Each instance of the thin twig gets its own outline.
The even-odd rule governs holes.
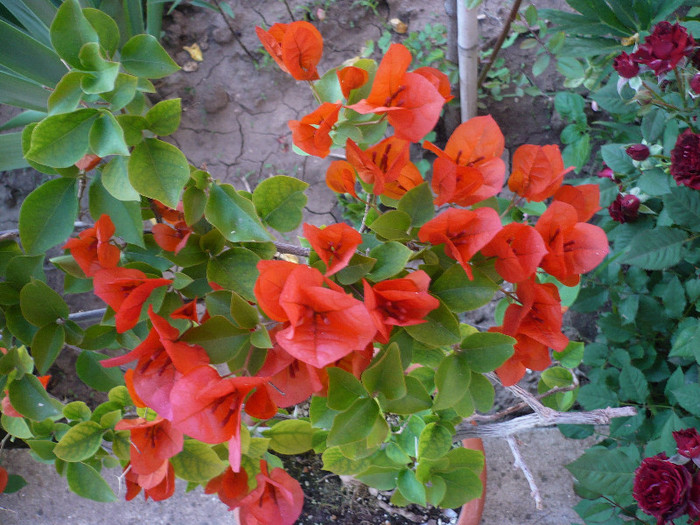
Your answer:
[[[485,79],[488,72],[495,61],[500,50],[510,31],[511,26],[519,10],[522,0],[515,0],[505,25],[502,30],[494,47],[489,61],[485,63],[477,81],[477,89],[481,87]]]
[[[225,12],[221,8],[219,0],[213,0],[215,4],[226,24],[230,30],[233,36],[237,42],[245,52],[253,61],[256,64],[258,64],[258,60],[244,44],[233,27],[228,18]]]
[[[285,6],[292,21],[296,21],[296,20],[290,7],[287,0],[283,0],[283,2]]]
[[[513,435],[506,438],[514,458],[514,467],[520,469],[523,473],[529,485],[531,491],[531,495],[535,501],[536,510],[542,510],[543,508],[542,498],[534,478],[526,463],[524,461],[520,453],[516,439]]]
[[[274,242],[275,246],[278,252],[281,253],[291,254],[296,256],[309,257],[310,249],[286,243],[280,242]]]

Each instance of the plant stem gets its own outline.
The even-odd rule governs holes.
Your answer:
[[[674,72],[678,86],[678,90],[681,96],[682,104],[684,110],[687,106],[685,83],[683,82],[683,78],[679,71],[678,67],[674,67]]]
[[[489,61],[485,63],[477,81],[477,89],[481,87],[485,79],[488,72],[495,61],[499,52],[509,33],[512,24],[519,10],[522,0],[515,0],[506,23],[503,28],[494,47]]]

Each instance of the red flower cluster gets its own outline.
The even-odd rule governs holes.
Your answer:
[[[686,129],[683,133],[678,136],[676,143],[671,153],[671,165],[670,172],[677,184],[686,186],[696,190],[700,189],[700,134],[693,133],[690,129]]]
[[[288,73],[296,80],[317,80],[319,76],[316,68],[321,58],[323,50],[323,40],[319,31],[310,22],[296,21],[288,24],[276,23],[266,31],[259,27],[254,28],[258,37],[265,48],[282,70]]]
[[[281,348],[297,359],[317,368],[322,368],[344,357],[354,351],[364,349],[374,336],[376,329],[371,317],[364,304],[347,293],[339,286],[325,277],[315,268],[284,261],[263,260],[258,263],[260,274],[254,289],[255,296],[261,309],[272,319],[284,324],[274,338]]]
[[[686,28],[677,23],[673,25],[666,21],[662,21],[655,26],[652,32],[631,56],[624,52],[614,60],[613,67],[622,78],[631,78],[639,74],[639,64],[647,66],[658,76],[670,71],[685,57],[689,57],[695,49],[695,40],[688,33]]]
[[[671,460],[663,453],[644,459],[635,472],[633,495],[641,510],[657,519],[657,525],[671,525],[674,519],[687,513],[691,523],[700,523],[700,459],[700,435],[696,429],[691,428],[672,433],[682,460]]]
[[[184,248],[193,230],[187,224],[184,218],[184,214],[179,206],[177,210],[168,207],[157,201],[153,201],[154,206],[164,222],[156,224],[152,227],[152,231],[155,241],[163,250],[173,252],[176,254]]]
[[[110,241],[115,232],[115,227],[108,215],[102,214],[94,226],[81,232],[77,238],[69,239],[63,247],[69,251],[86,276],[91,277],[99,270],[117,267],[122,252]]]
[[[299,483],[290,476],[282,468],[275,468],[269,473],[266,461],[260,460],[260,472],[256,477],[257,486],[253,490],[249,489],[247,471],[235,472],[229,468],[222,474],[210,480],[205,489],[205,493],[210,494],[217,493],[221,501],[229,506],[229,510],[240,509],[239,517],[241,525],[266,525],[274,523],[280,525],[293,525],[301,513],[303,505],[303,493]]]

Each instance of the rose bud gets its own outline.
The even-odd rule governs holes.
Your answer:
[[[649,157],[650,153],[648,146],[641,144],[636,144],[630,146],[626,148],[626,152],[629,157],[636,161],[644,161]]]
[[[690,87],[694,93],[700,95],[700,73],[696,73],[690,81]]]
[[[626,195],[618,194],[618,195],[608,208],[611,218],[617,222],[623,223],[635,221],[638,217],[638,212],[640,204],[639,198],[633,195]]]
[[[614,172],[612,169],[604,164],[603,169],[599,171],[596,175],[600,178],[605,178],[610,180],[618,184],[620,183],[620,180],[615,177]]]
[[[639,72],[639,66],[634,59],[634,56],[630,56],[625,52],[623,52],[615,58],[613,62],[613,66],[616,72],[623,78],[634,78]]]
[[[690,428],[679,431],[673,432],[673,436],[676,442],[678,453],[682,456],[692,459],[700,457],[700,435],[695,428]]]
[[[690,473],[684,466],[671,463],[663,453],[656,456],[644,459],[641,464],[636,470],[633,488],[633,496],[641,509],[646,513],[657,518],[658,524],[670,523],[674,519],[686,513],[691,492],[692,478]]]

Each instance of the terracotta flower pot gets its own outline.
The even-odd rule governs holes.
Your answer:
[[[487,469],[485,463],[484,467],[479,477],[483,485],[483,492],[480,498],[470,501],[463,505],[456,525],[477,525],[480,523],[484,507],[487,489]],[[484,453],[483,442],[481,438],[469,438],[463,440],[463,446],[468,449],[477,450]]]

